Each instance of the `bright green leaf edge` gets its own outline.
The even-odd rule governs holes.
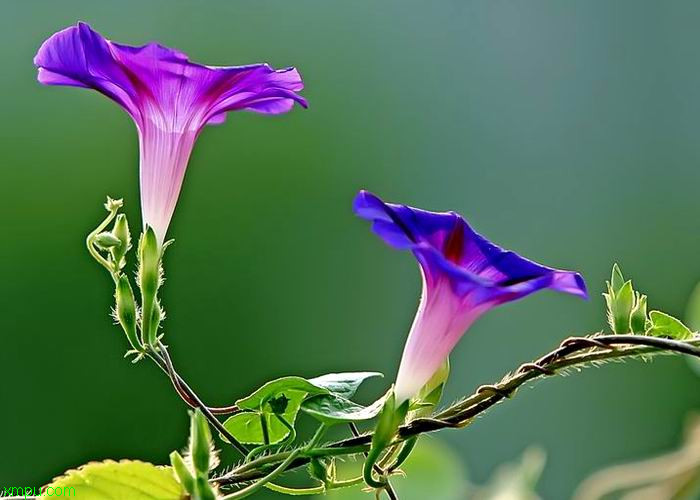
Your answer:
[[[63,496],[69,496],[87,500],[117,500],[126,498],[137,500],[157,499],[162,500],[174,500],[186,498],[186,494],[170,467],[158,466],[148,463],[135,460],[128,460],[116,461],[109,460],[101,462],[92,462],[75,469],[67,471],[63,476],[57,478],[43,489],[42,499],[56,498],[56,488],[60,488]]]
[[[314,396],[304,401],[300,407],[303,412],[325,424],[332,425],[343,423],[364,421],[369,420],[377,416],[383,407],[386,397],[386,395],[376,401],[368,406],[364,406],[360,405],[340,396],[328,394]]]

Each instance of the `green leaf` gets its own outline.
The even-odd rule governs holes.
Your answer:
[[[680,340],[684,340],[693,337],[693,332],[679,320],[667,314],[660,311],[650,311],[649,316],[651,322],[651,326],[645,334],[655,336],[665,336]]]
[[[333,393],[346,398],[352,397],[360,385],[369,378],[384,376],[379,372],[347,372],[345,373],[331,373],[307,380],[303,377],[293,376],[284,377],[268,382],[245,398],[239,399],[236,403],[240,408],[254,410],[267,410],[261,407],[271,399],[285,394],[288,390],[302,391],[312,395]]]
[[[367,379],[375,377],[383,377],[383,374],[378,372],[347,372],[343,373],[333,373],[320,376],[315,378],[309,379],[309,382],[315,386],[325,389],[329,392],[347,399],[351,398],[356,392],[360,385]]]
[[[264,439],[261,416],[267,421],[270,444],[280,443],[290,432],[274,415],[282,410],[282,417],[293,426],[302,401],[310,395],[314,396],[335,394],[342,399],[350,398],[366,379],[383,375],[376,372],[350,372],[327,374],[308,380],[302,377],[294,376],[284,377],[268,382],[248,396],[235,402],[242,409],[252,411],[236,414],[223,423],[233,435],[242,442],[248,444],[264,444]]]
[[[624,285],[625,281],[621,272],[620,268],[616,262],[613,266],[610,284],[610,289],[612,290],[613,294],[617,294]]]
[[[271,399],[279,396],[283,394],[289,398],[288,391],[303,392],[309,394],[317,394],[328,393],[327,389],[313,384],[305,378],[294,376],[284,377],[268,382],[248,396],[237,401],[236,404],[240,409],[261,410],[264,404]]]
[[[269,411],[246,411],[232,416],[223,423],[224,427],[240,441],[246,444],[265,444],[261,418],[265,419],[270,444],[275,444],[284,440],[289,434],[289,430],[275,415],[270,407]],[[288,399],[285,412],[281,415],[290,425],[294,425],[301,403],[307,395],[306,391],[286,390],[283,395]]]
[[[77,469],[66,472],[64,476],[57,478],[43,490],[42,499],[56,499],[59,489],[63,497],[85,500],[118,500],[128,498],[132,500],[151,500],[155,498],[165,500],[185,499],[186,494],[170,467],[156,466],[152,464],[138,461],[107,461],[96,463],[89,463]]]
[[[384,396],[370,405],[365,407],[340,396],[332,394],[320,394],[312,397],[304,401],[301,406],[302,411],[323,423],[330,425],[342,423],[363,421],[372,419],[377,416],[383,407],[386,396]]]

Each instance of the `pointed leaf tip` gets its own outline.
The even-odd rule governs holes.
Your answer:
[[[645,334],[655,336],[663,336],[670,337],[677,340],[685,340],[693,337],[693,332],[678,319],[666,313],[657,310],[649,312],[649,317],[651,325]]]
[[[610,283],[613,293],[618,293],[625,283],[625,281],[620,269],[619,264],[615,263],[612,269],[611,279]]]

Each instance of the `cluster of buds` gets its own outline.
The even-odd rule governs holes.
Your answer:
[[[155,347],[158,341],[158,329],[164,317],[164,313],[157,296],[163,279],[162,260],[163,251],[167,245],[159,245],[153,229],[148,227],[141,236],[138,247],[138,284],[140,291],[141,307],[138,306],[129,278],[124,271],[127,263],[127,255],[132,247],[130,231],[126,215],[118,212],[123,206],[123,200],[108,198],[105,205],[108,215],[96,229],[88,235],[86,244],[90,253],[110,274],[115,284],[115,300],[114,317],[123,330],[135,353],[142,355],[147,347]]]

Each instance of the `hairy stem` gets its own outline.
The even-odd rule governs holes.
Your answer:
[[[572,337],[563,341],[557,348],[532,362],[523,364],[513,372],[508,374],[496,384],[479,387],[475,393],[428,418],[419,418],[408,423],[399,428],[397,444],[418,435],[448,428],[460,428],[470,424],[473,419],[505,399],[512,397],[519,388],[528,382],[553,376],[562,370],[584,366],[597,362],[628,359],[645,355],[678,353],[700,357],[700,337],[696,336],[690,339],[682,341],[665,338],[639,335],[594,335],[584,337]],[[293,459],[287,469],[293,469],[307,464],[310,457],[325,457],[357,454],[367,452],[373,434],[369,433],[328,444],[321,448],[309,450]],[[222,486],[233,485],[263,477],[271,467],[289,458],[289,451],[263,457],[236,468],[227,474],[212,480]]]
[[[249,496],[263,488],[278,476],[285,472],[294,461],[298,455],[315,447],[328,429],[325,425],[321,425],[317,430],[312,438],[306,446],[294,450],[290,452],[286,459],[271,472],[255,483],[222,498],[222,500],[237,500]]]
[[[385,483],[381,489],[384,489],[391,500],[398,500],[398,496],[387,478]],[[354,437],[359,437],[360,433],[355,423],[353,422],[349,422],[349,426]],[[377,463],[373,464],[373,469],[380,477],[384,477],[384,471]],[[365,459],[368,457],[368,452],[364,452]]]

